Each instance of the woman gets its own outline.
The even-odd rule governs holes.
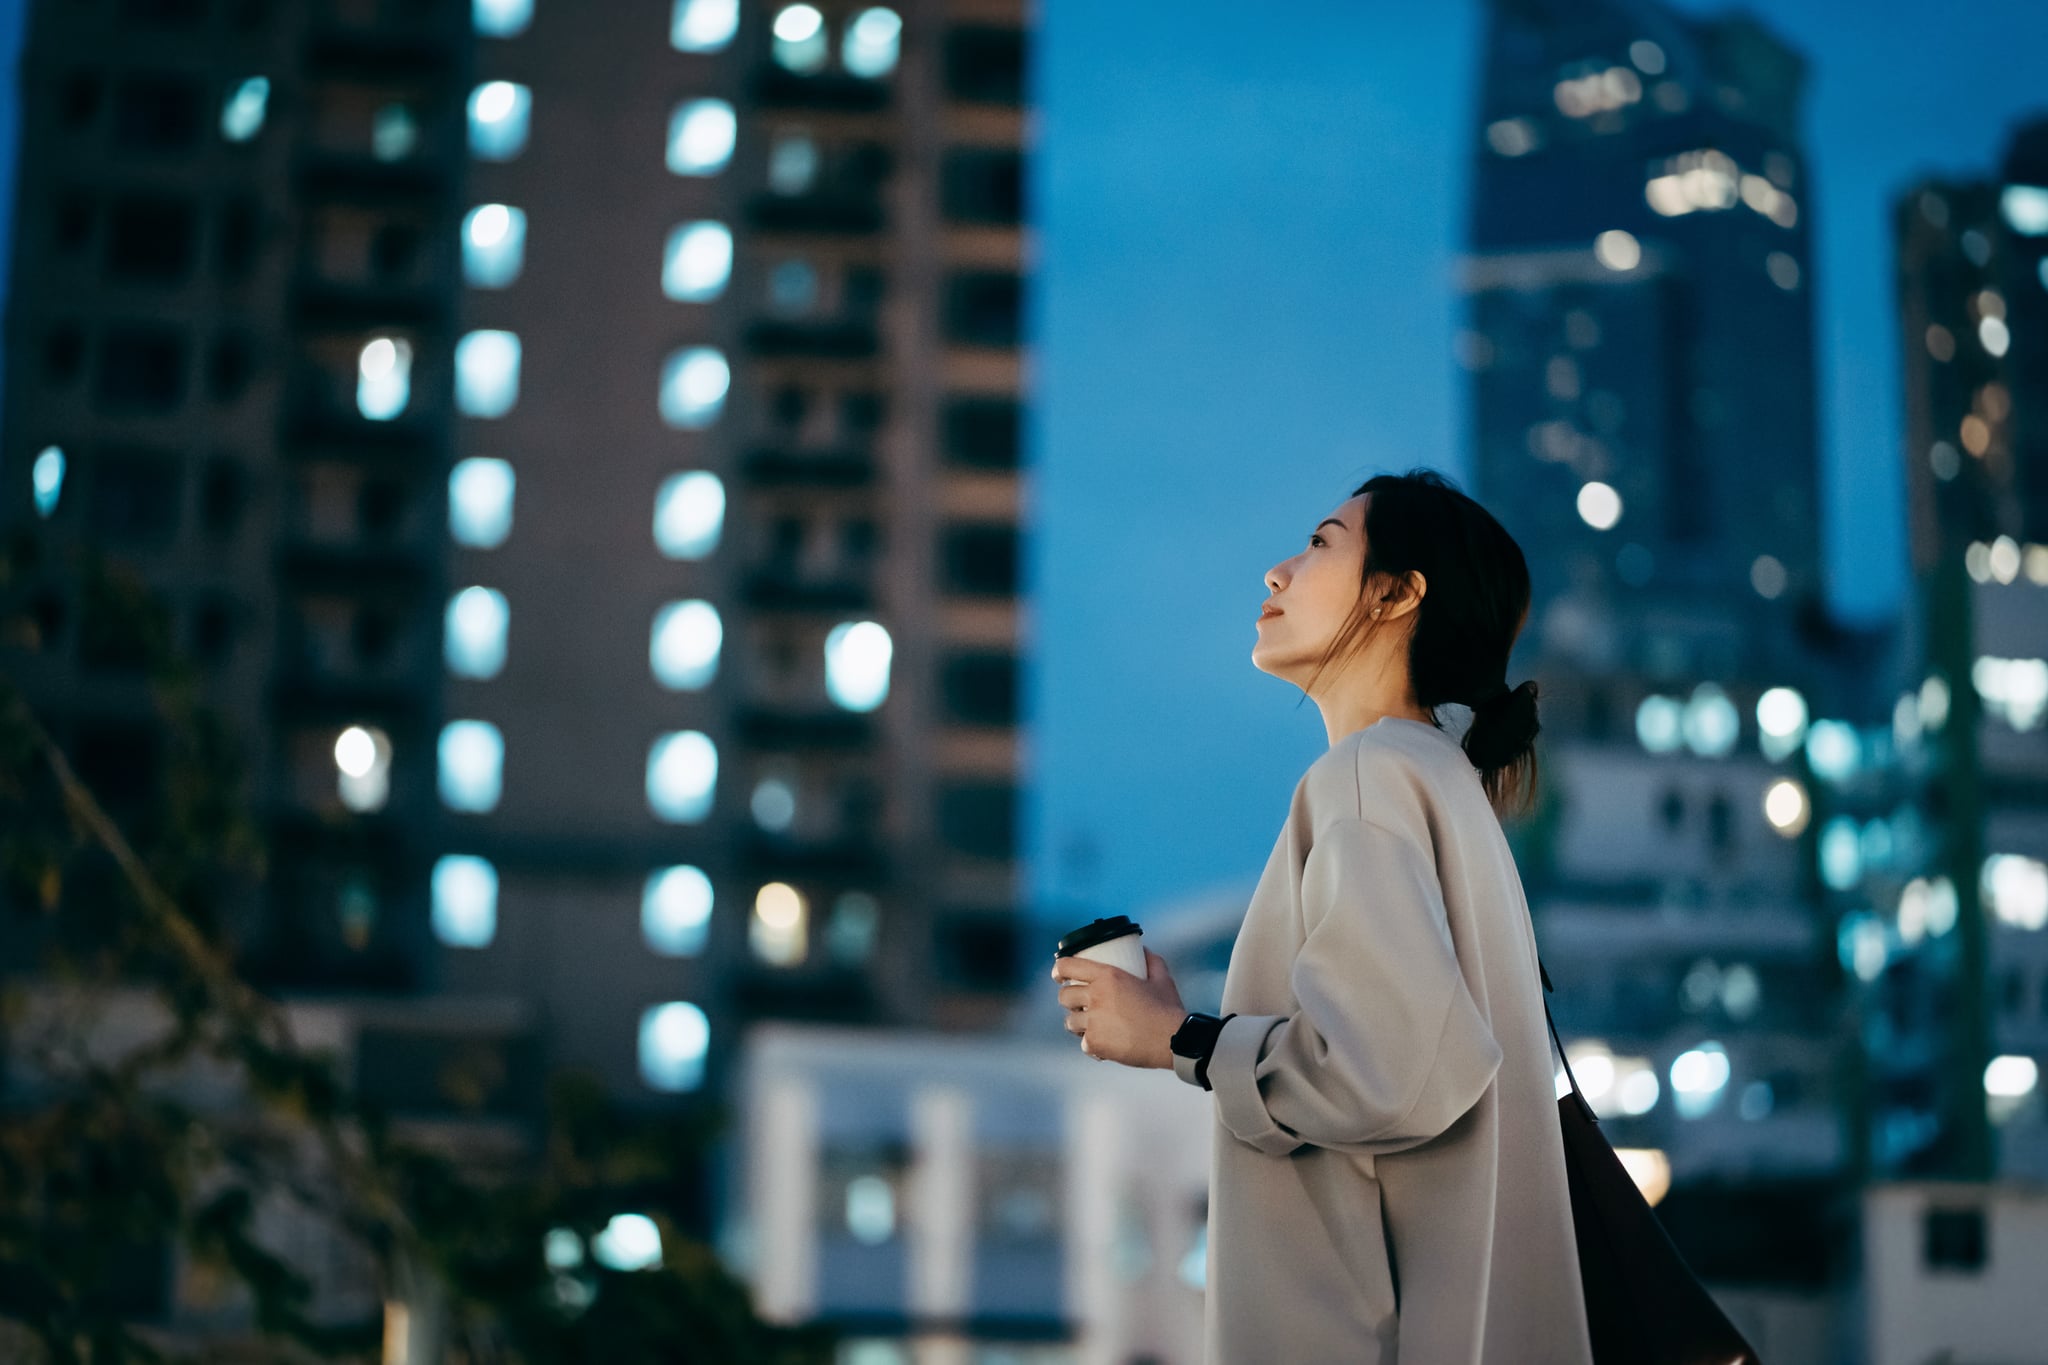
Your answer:
[[[1215,1094],[1205,1327],[1207,1365],[1361,1365],[1584,1365],[1591,1360],[1536,952],[1525,897],[1495,809],[1513,800],[1526,809],[1535,782],[1536,682],[1508,689],[1503,674],[1531,601],[1527,563],[1515,542],[1485,509],[1431,470],[1371,478],[1312,531],[1303,550],[1271,568],[1252,663],[1300,687],[1320,708],[1331,746],[1303,775],[1236,940],[1222,993],[1223,1021],[1185,1011],[1165,961],[1147,950],[1147,979],[1086,958],[1058,958],[1053,970],[1069,1028],[1089,1057],[1167,1069]],[[1448,703],[1473,708],[1461,740],[1445,733],[1434,713]]]

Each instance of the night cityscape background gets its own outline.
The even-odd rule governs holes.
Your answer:
[[[1292,785],[1327,742],[1311,706],[1248,662],[1263,574],[1366,474],[1433,464],[1491,507],[1528,553],[1536,601],[1507,676],[1541,683],[1542,799],[1510,825],[1568,1054],[1606,1133],[1683,1253],[1766,1361],[2018,1364],[2048,1342],[2048,523],[2048,108],[2028,57],[2048,46],[2042,7],[1487,0],[1416,12],[1314,3],[1261,26],[1219,6],[710,0],[15,0],[5,14],[6,313],[0,423],[0,1358],[435,1361],[830,1361],[837,1365],[1163,1365],[1200,1359],[1210,1101],[1167,1074],[1087,1065],[1041,972],[1059,934],[1101,914],[1137,916],[1195,1009],[1216,1009],[1237,925]]]

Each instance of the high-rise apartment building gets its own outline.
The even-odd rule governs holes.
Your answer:
[[[34,9],[27,49],[0,520],[39,543],[35,644],[7,664],[94,782],[147,789],[158,735],[132,640],[104,627],[98,582],[70,552],[103,552],[129,569],[243,746],[273,870],[240,940],[250,970],[276,989],[520,1002],[506,1036],[508,1087],[547,1064],[585,1067],[647,1103],[719,1089],[723,1058],[747,1020],[768,1015],[973,1028],[1001,1020],[1015,966],[1021,611],[1028,15],[1019,0],[912,0],[886,5],[647,0],[597,7],[552,0],[103,0]],[[366,1089],[377,1063],[432,1070],[434,1047],[413,1036],[363,1051]]]
[[[1902,196],[1894,211],[1903,364],[1910,543],[1927,671],[1918,692],[1901,700],[1901,718],[1928,753],[1919,775],[1931,837],[1924,877],[1879,924],[1893,950],[1884,973],[1879,1024],[1893,1036],[1926,1035],[1925,1049],[1888,1049],[1880,1098],[1897,1116],[1911,1169],[1981,1180],[1998,1174],[2037,1179],[2048,1166],[2048,1122],[2042,1121],[2040,1069],[2048,1059],[2048,243],[2048,122],[2016,129],[1995,179],[1962,183],[1928,182]],[[1928,933],[1926,905],[1938,906],[1943,933]]]

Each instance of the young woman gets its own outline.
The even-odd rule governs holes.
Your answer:
[[[1165,961],[1148,950],[1146,979],[1085,958],[1058,958],[1059,999],[1086,1055],[1138,1067],[1167,1068],[1215,1095],[1205,1326],[1207,1365],[1371,1365],[1587,1365],[1591,1358],[1536,951],[1524,893],[1496,812],[1511,802],[1525,808],[1535,787],[1536,682],[1509,689],[1503,673],[1531,602],[1525,556],[1493,516],[1428,469],[1371,478],[1312,530],[1303,549],[1269,570],[1252,663],[1298,687],[1319,706],[1331,744],[1301,779],[1234,946],[1222,997],[1223,1019],[1186,1012]],[[1445,733],[1435,713],[1449,703],[1472,709],[1461,739]]]

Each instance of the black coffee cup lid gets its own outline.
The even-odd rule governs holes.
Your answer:
[[[1140,927],[1126,915],[1100,918],[1070,932],[1059,940],[1056,951],[1056,957],[1071,956],[1098,944],[1132,933],[1142,933]]]

